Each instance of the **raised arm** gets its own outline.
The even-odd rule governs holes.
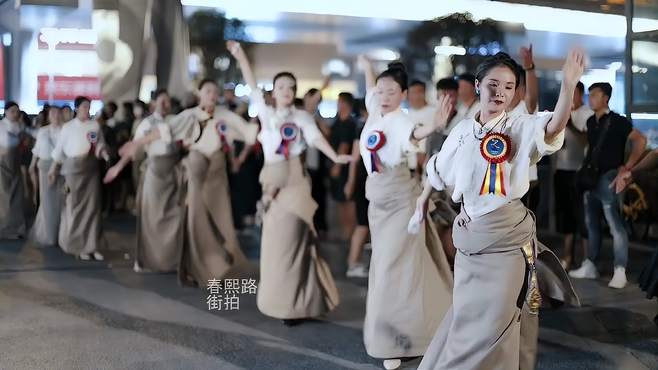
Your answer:
[[[241,46],[241,44],[235,41],[227,41],[227,48],[238,62],[244,78],[247,83],[252,91],[258,89],[257,83],[249,61]]]
[[[565,128],[570,117],[574,91],[577,83],[582,75],[585,67],[585,55],[582,49],[572,49],[565,61],[563,69],[563,78],[559,97],[553,115],[546,128],[545,142],[552,142]]]
[[[520,52],[523,64],[522,66],[525,72],[526,89],[525,92],[524,102],[529,113],[534,113],[537,108],[539,91],[538,80],[535,70],[535,66],[533,57],[532,44],[528,47],[521,47]]]
[[[371,63],[369,59],[364,55],[359,55],[357,62],[359,66],[363,71],[365,75],[366,89],[369,90],[373,88],[376,84],[374,71]]]

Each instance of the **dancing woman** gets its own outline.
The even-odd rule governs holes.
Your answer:
[[[575,50],[569,54],[564,66],[561,91],[554,113],[540,116],[506,114],[506,110],[512,100],[519,82],[519,72],[515,62],[504,52],[486,59],[478,68],[476,85],[480,92],[480,113],[473,119],[466,119],[459,123],[450,134],[439,153],[430,158],[427,168],[428,180],[417,204],[418,209],[424,208],[433,187],[439,190],[449,189],[453,200],[462,203],[462,210],[453,227],[453,239],[457,252],[454,269],[453,305],[445,317],[421,364],[420,369],[519,369],[520,325],[521,308],[527,300],[530,311],[536,314],[539,307],[539,294],[534,262],[537,255],[537,243],[534,217],[519,200],[529,189],[528,173],[531,164],[536,163],[542,156],[552,154],[562,146],[564,132],[571,110],[572,97],[576,84],[583,72],[585,57],[581,51]]]
[[[257,109],[262,128],[259,137],[265,157],[265,165],[260,175],[260,180],[263,187],[263,203],[266,209],[263,219],[260,266],[261,270],[257,301],[260,311],[268,316],[284,320],[284,324],[289,325],[297,323],[302,319],[317,317],[334,309],[339,302],[338,292],[328,265],[318,254],[317,235],[313,225],[313,216],[317,206],[311,196],[311,184],[300,157],[309,145],[316,147],[335,163],[349,163],[350,155],[338,156],[324,138],[310,114],[293,106],[296,89],[296,79],[290,72],[282,72],[273,77],[275,107],[266,106],[261,89],[259,89],[247,58],[239,43],[228,41],[227,46],[239,63],[244,76],[252,91],[251,102]]]
[[[407,232],[409,218],[414,214],[415,200],[422,189],[412,177],[407,166],[408,155],[419,150],[418,143],[438,128],[445,126],[451,107],[447,99],[441,99],[432,125],[415,125],[401,109],[400,104],[406,98],[408,78],[402,63],[393,63],[376,78],[369,61],[363,56],[358,60],[366,74],[366,105],[368,117],[360,138],[360,152],[368,174],[366,185],[366,196],[370,202],[368,212],[372,248],[364,329],[364,341],[367,352],[370,356],[384,359],[384,368],[389,369],[399,368],[402,358],[422,356],[430,342],[433,334],[450,304],[452,278],[449,265],[433,225],[427,222],[421,231],[413,235]]]
[[[15,102],[6,102],[5,107],[5,116],[0,122],[0,238],[16,239],[24,237],[26,228],[23,200],[24,187],[20,164],[21,152],[21,143],[25,134],[24,126],[20,122],[20,108]]]

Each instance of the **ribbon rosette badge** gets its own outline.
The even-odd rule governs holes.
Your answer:
[[[386,137],[382,131],[372,131],[367,138],[366,147],[369,152],[370,150],[371,158],[371,172],[381,172],[383,169],[383,165],[377,153],[379,149],[380,149],[385,145],[386,141]]]
[[[230,149],[226,135],[227,135],[227,131],[228,129],[226,124],[224,120],[219,120],[216,124],[216,130],[219,135],[222,148],[222,150],[226,153],[227,153],[231,150]]]
[[[282,139],[281,143],[279,147],[276,152],[278,154],[282,154],[288,160],[290,152],[289,146],[297,137],[299,129],[294,123],[285,123],[280,127],[280,132]]]
[[[89,131],[87,134],[87,138],[88,142],[92,144],[96,144],[98,140],[98,135],[96,131]]]
[[[480,146],[480,152],[483,157],[489,164],[481,188],[480,195],[490,194],[507,196],[504,181],[504,162],[509,159],[511,151],[512,142],[509,136],[499,133],[489,133],[482,140]]]
[[[86,136],[88,141],[91,145],[90,146],[89,153],[91,154],[95,153],[95,147],[98,140],[98,133],[95,131],[89,131]]]

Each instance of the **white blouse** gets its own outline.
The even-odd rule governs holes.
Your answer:
[[[83,156],[89,153],[98,157],[105,144],[100,126],[97,121],[93,120],[82,121],[75,117],[74,119],[64,124],[61,130],[60,135],[53,150],[51,155],[53,160],[57,162],[61,162],[66,158],[71,158]],[[95,142],[95,153],[90,153],[92,142]]]
[[[13,148],[19,145],[20,140],[19,135],[22,131],[22,127],[20,123],[16,122],[10,122],[7,118],[3,118],[0,122],[0,148]]]
[[[139,124],[136,129],[134,137],[135,140],[139,139],[149,134],[153,130],[160,130],[161,138],[145,145],[144,150],[148,156],[158,156],[170,154],[174,152],[175,148],[171,138],[170,117],[163,117],[157,113],[153,113],[153,114],[143,119]]]
[[[506,195],[488,193],[480,195],[484,179],[489,167],[489,162],[480,154],[480,141],[474,135],[479,134],[480,124],[474,119],[465,119],[456,126],[446,140],[441,151],[430,158],[427,167],[428,178],[433,187],[439,190],[446,190],[451,193],[453,201],[462,202],[467,214],[472,218],[486,214],[514,200],[520,199],[529,190],[529,176],[530,166],[537,163],[543,155],[549,155],[560,149],[564,140],[564,132],[562,132],[550,143],[545,142],[545,129],[553,114],[539,115],[509,115],[504,112],[484,125],[484,133],[496,126],[493,132],[503,133],[509,136],[512,142],[512,157],[503,163],[503,182]]]
[[[296,125],[298,133],[288,143],[288,149],[289,157],[299,156],[305,151],[308,146],[313,147],[316,140],[322,137],[322,134],[314,120],[312,115],[305,111],[299,110],[294,107],[283,109],[276,109],[265,104],[262,91],[259,88],[251,93],[251,103],[255,108],[261,123],[261,130],[258,135],[258,139],[261,143],[266,163],[272,163],[280,162],[286,159],[284,154],[279,149],[283,143],[281,132],[282,125],[291,124]]]
[[[51,124],[44,127],[38,129],[36,141],[34,147],[32,151],[33,155],[40,159],[47,160],[51,159],[51,156],[62,130],[62,126],[58,126]]]
[[[169,121],[170,134],[165,134],[161,131],[162,140],[166,143],[181,140],[188,145],[190,150],[196,150],[209,157],[222,148],[225,144],[230,146],[236,140],[243,140],[250,146],[255,142],[258,131],[258,125],[246,122],[243,118],[221,106],[217,106],[213,113],[214,117],[210,118],[209,114],[198,107],[187,109],[174,117]]]
[[[367,171],[369,175],[373,175],[371,159],[371,153],[367,148],[368,139],[371,134],[377,131],[383,132],[385,139],[385,144],[376,152],[385,168],[392,168],[406,162],[410,153],[415,153],[420,151],[418,145],[411,142],[411,136],[416,126],[410,118],[399,108],[382,116],[381,108],[376,90],[374,88],[366,93],[366,105],[369,115],[361,134],[360,141],[360,153]]]

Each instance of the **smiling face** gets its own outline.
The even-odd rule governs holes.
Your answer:
[[[400,107],[401,102],[406,98],[407,92],[402,90],[400,85],[393,79],[389,77],[383,77],[378,79],[376,86],[376,92],[379,97],[381,110],[383,114],[387,114],[396,110]]]
[[[486,112],[492,116],[496,116],[506,110],[510,105],[514,98],[516,87],[516,78],[512,70],[506,67],[498,66],[491,69],[485,76],[482,81],[476,81],[476,86],[480,91],[480,97],[481,111]]]
[[[274,83],[272,94],[275,101],[277,107],[288,107],[293,104],[296,93],[296,81],[291,78],[287,76],[278,77]]]

